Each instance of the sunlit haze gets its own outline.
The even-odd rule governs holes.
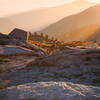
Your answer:
[[[50,7],[59,5],[63,5],[65,3],[75,1],[73,0],[0,0],[0,15],[7,15],[15,13],[22,12],[30,10],[34,8],[46,7]]]
[[[36,8],[45,7],[49,7],[53,6],[62,5],[66,3],[73,2],[76,0],[0,0],[0,16],[3,16],[17,13],[26,11]],[[99,3],[100,1],[100,0],[91,0],[88,1],[94,2],[95,2]],[[87,1],[89,0],[79,0],[77,0],[81,2],[82,1]]]

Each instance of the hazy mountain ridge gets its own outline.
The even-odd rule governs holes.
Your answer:
[[[59,36],[59,39],[61,39],[61,40],[65,40],[65,41],[87,41],[89,39],[89,40],[93,40],[91,39],[91,36],[94,36],[96,31],[100,28],[100,23],[99,24],[93,24],[93,25],[90,25],[74,30],[70,32],[67,32],[60,36]],[[90,38],[90,39],[89,38]]]
[[[65,17],[65,18],[59,21],[58,22],[51,25],[45,29],[40,32],[42,32],[49,35],[50,34],[52,36],[58,36],[58,37],[64,34],[73,30],[77,29],[91,25],[96,24],[100,22],[100,13],[97,12],[100,12],[100,4],[97,5],[92,7],[91,7],[84,11],[75,15],[69,16],[70,17]]]
[[[9,27],[4,24],[6,24],[4,20],[3,23],[5,27],[5,30],[3,29],[2,28],[0,32],[8,34],[6,33],[8,33],[15,28],[16,28],[16,26],[17,24],[17,27],[23,29],[23,30],[32,31],[32,32],[35,31],[43,29],[53,23],[56,22],[61,19],[67,16],[80,12],[87,8],[88,8],[93,5],[95,5],[95,3],[92,3],[85,1],[86,2],[82,1],[81,2],[78,0],[76,1],[71,3],[67,3],[63,5],[54,7],[44,8],[33,9],[30,11],[28,11],[21,13],[9,16],[6,18],[12,21],[14,25],[12,26],[14,27],[10,27],[13,25],[9,25],[10,28],[7,28]],[[6,23],[9,24],[9,22]]]
[[[31,11],[20,14],[13,16],[9,17],[9,18],[17,23],[17,21],[19,21],[18,23],[21,23],[19,24],[24,26],[24,29],[28,30],[32,30],[32,31],[36,30],[40,29],[39,30],[59,20],[69,15],[74,14],[80,11],[81,11],[83,10],[78,7],[78,8],[73,7],[75,8],[73,10],[71,6],[74,6],[72,5],[76,6],[78,4],[70,3],[70,4],[66,4],[62,6],[53,7],[49,8],[42,8],[35,10],[31,10]],[[66,8],[66,12],[65,10]]]

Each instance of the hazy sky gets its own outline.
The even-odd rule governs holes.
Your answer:
[[[87,0],[93,2],[100,3],[100,0]]]
[[[47,7],[59,5],[61,5],[68,2],[72,2],[76,0],[0,0],[0,16],[2,16],[16,13],[26,11],[34,8]],[[100,0],[88,0],[88,1],[100,3]]]

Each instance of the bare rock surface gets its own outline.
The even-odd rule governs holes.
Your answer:
[[[94,54],[87,54],[89,55],[82,53],[87,51],[83,50],[79,50],[81,51],[73,50],[64,50],[50,56],[42,57],[33,57],[27,56],[27,58],[23,57],[19,58],[21,59],[16,58],[15,60],[11,60],[14,62],[10,63],[10,62],[8,63],[9,67],[15,69],[15,71],[13,71],[9,72],[7,77],[5,78],[8,80],[10,80],[10,84],[9,82],[8,86],[13,86],[22,84],[32,82],[50,81],[68,81],[78,83],[91,85],[96,86],[100,86],[100,56],[98,53]],[[16,62],[17,64],[12,64]],[[4,66],[4,65],[5,64],[1,65]],[[25,59],[25,63],[24,61]],[[14,67],[11,67],[12,66]]]
[[[32,83],[24,84],[16,86],[8,87],[8,88],[1,91],[0,92],[0,99],[3,100],[100,100],[100,87],[88,86],[80,84],[76,84],[69,82],[40,82],[36,83]]]
[[[5,89],[1,90],[0,91],[0,100],[99,100],[100,98],[100,49],[81,49],[77,48],[73,49],[69,48],[68,49],[55,51],[55,53],[49,56],[36,57],[32,56],[20,56],[13,58],[9,58],[9,61],[5,63],[0,64],[0,66],[4,67],[6,65],[9,70],[7,73],[9,74],[5,77],[2,78],[5,80],[9,80],[10,82]]]
[[[19,46],[11,45],[7,45],[5,46],[0,46],[0,54],[13,54],[27,52],[31,52],[33,51],[25,48],[23,48]]]

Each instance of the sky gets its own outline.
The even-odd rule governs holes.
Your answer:
[[[3,15],[1,16],[5,15],[9,15],[12,14],[26,11],[36,8],[44,7],[48,7],[60,5],[64,5],[63,4],[75,1],[76,0],[0,0],[0,16]],[[93,2],[100,3],[100,0],[87,0]]]

